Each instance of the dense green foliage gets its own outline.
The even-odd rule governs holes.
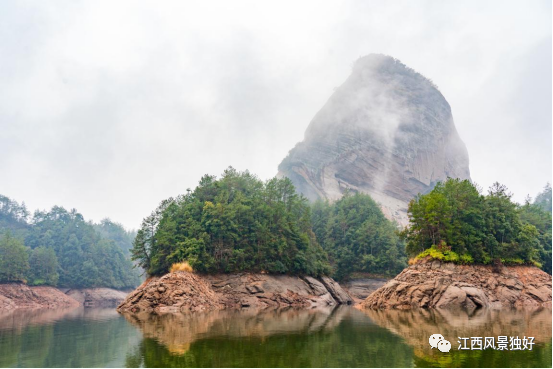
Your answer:
[[[0,239],[0,281],[14,282],[17,281],[24,281],[29,268],[28,255],[26,248],[20,240],[12,236],[10,232],[6,232]]]
[[[313,229],[319,242],[327,253],[334,270],[333,277],[339,280],[347,279],[353,272],[364,272],[394,276],[407,266],[407,262],[404,245],[397,235],[397,226],[386,218],[378,205],[369,195],[357,193],[353,195],[347,194],[338,201],[333,204],[319,200],[312,205],[312,219]]]
[[[29,229],[29,225],[26,220],[29,216],[29,212],[24,203],[20,204],[6,196],[0,195],[0,233],[3,230],[10,230],[12,235],[19,238],[25,235],[26,231]]]
[[[104,219],[98,226],[85,221],[82,215],[75,210],[68,211],[55,205],[50,212],[37,211],[28,222],[29,213],[26,207],[4,196],[0,196],[0,234],[6,233],[3,243],[7,251],[0,251],[0,257],[4,263],[0,269],[0,282],[16,280],[25,281],[33,285],[58,285],[66,287],[100,287],[123,288],[135,287],[139,282],[139,276],[130,259],[129,250],[131,246],[132,234],[128,233],[119,225]],[[14,259],[16,254],[18,260],[24,259],[24,264],[4,261]]]
[[[547,184],[542,192],[536,196],[536,198],[533,204],[539,207],[543,210],[547,212],[552,213],[552,190],[551,186],[548,182]]]
[[[134,242],[133,257],[150,275],[166,274],[173,263],[187,261],[197,272],[228,272],[247,271],[314,275],[327,274],[330,270],[325,253],[319,245],[311,229],[310,208],[306,199],[297,195],[290,179],[272,179],[264,183],[248,172],[239,172],[229,167],[220,179],[207,175],[203,177],[195,190],[177,198],[166,200],[148,217],[143,222]]]
[[[41,246],[32,250],[29,260],[29,266],[30,266],[28,283],[32,285],[46,285],[55,286],[58,284],[59,276],[58,270],[59,266],[57,257],[53,249]]]
[[[449,179],[444,183],[438,183],[430,193],[419,196],[410,202],[409,207],[410,226],[402,234],[407,241],[407,252],[412,255],[427,256],[464,263],[481,263],[530,264],[543,265],[547,271],[547,254],[551,263],[551,214],[543,211],[540,206],[527,204],[522,207],[513,202],[505,186],[495,183],[490,189],[487,195],[483,195],[469,180]]]
[[[133,246],[133,241],[136,236],[136,231],[129,231],[125,230],[123,226],[110,220],[109,218],[105,218],[98,224],[94,224],[94,228],[103,238],[108,239],[114,241],[115,245],[123,252],[123,254],[130,257],[131,250]]]
[[[550,185],[548,183],[542,193],[538,194],[533,204],[529,198],[519,210],[520,217],[522,221],[531,224],[535,226],[538,232],[538,237],[542,247],[539,250],[539,257],[542,265],[542,269],[552,275],[552,223],[551,202],[552,194]]]

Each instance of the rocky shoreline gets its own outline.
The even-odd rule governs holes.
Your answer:
[[[88,307],[116,307],[124,300],[127,294],[126,292],[105,288],[75,289],[68,289],[62,290],[54,287],[44,286],[31,286],[21,283],[7,283],[5,284],[0,284],[0,311],[10,311],[20,309],[56,309],[77,307],[81,306]]]
[[[347,281],[341,284],[341,285],[357,303],[361,303],[372,293],[387,283],[390,279],[378,278],[356,278]]]
[[[201,275],[185,272],[174,272],[163,276],[150,278],[128,296],[124,302],[118,307],[118,312],[153,312],[157,313],[203,311],[244,308],[248,307],[255,308],[299,307],[306,308],[332,306],[343,304],[352,304],[353,300],[345,290],[331,278],[326,277],[318,278],[246,273],[236,274]]]
[[[495,271],[492,266],[478,265],[460,265],[427,259],[418,262],[403,270],[400,274],[373,293],[361,304],[362,308],[382,309],[441,308],[462,307],[467,308],[488,307],[543,306],[551,305],[552,297],[552,276],[535,267],[525,266],[504,266]]]

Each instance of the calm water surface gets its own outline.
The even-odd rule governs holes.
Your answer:
[[[359,311],[349,306],[332,310],[295,310],[220,312],[155,316],[150,314],[120,315],[112,309],[41,310],[0,313],[0,367],[552,367],[552,309],[515,310],[439,311]],[[532,351],[458,351],[457,337],[500,336],[535,336],[535,344]],[[438,332],[453,344],[450,353],[443,353],[429,347],[428,337]]]

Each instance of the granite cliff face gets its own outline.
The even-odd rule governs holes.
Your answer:
[[[385,214],[403,224],[407,223],[406,212],[408,202],[419,193],[428,193],[437,182],[448,177],[470,179],[468,153],[455,128],[449,104],[431,81],[389,56],[372,54],[359,59],[355,64],[351,75],[334,93],[323,107],[315,116],[306,130],[304,140],[296,145],[279,166],[279,176],[285,176],[291,179],[298,190],[311,200],[325,198],[333,201],[339,199],[347,189],[370,194],[382,207]]]

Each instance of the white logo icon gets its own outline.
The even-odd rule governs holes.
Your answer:
[[[430,336],[429,341],[431,348],[438,348],[439,351],[444,352],[449,352],[451,348],[451,344],[449,341],[445,340],[443,336],[440,334],[434,334]]]
[[[441,340],[438,344],[438,347],[439,351],[444,352],[449,352],[451,348],[451,344],[449,341],[445,340]]]
[[[438,342],[444,340],[444,337],[440,334],[434,334],[430,336],[429,341],[431,348],[437,348]]]

